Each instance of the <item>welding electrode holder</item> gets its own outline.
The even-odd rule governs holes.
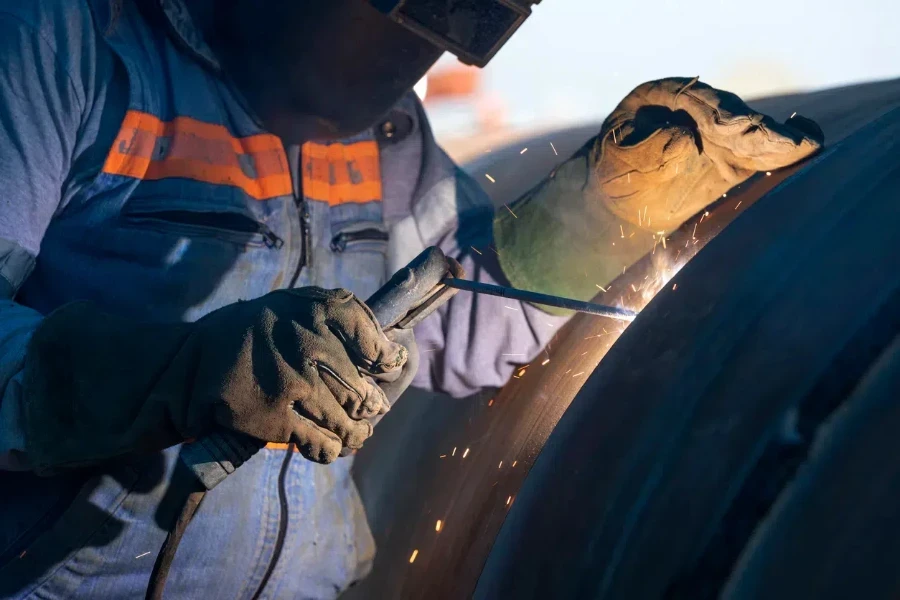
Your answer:
[[[462,278],[465,274],[458,262],[448,257],[437,247],[428,247],[405,267],[394,274],[390,280],[370,297],[366,302],[385,332],[395,329],[410,329],[430,314],[458,291],[442,283],[446,277]],[[183,446],[180,457],[207,490],[211,490],[261,449],[266,443],[243,433],[221,430]]]

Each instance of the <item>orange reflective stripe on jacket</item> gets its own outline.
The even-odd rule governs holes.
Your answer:
[[[382,185],[378,145],[373,139],[346,144],[338,143],[330,144],[308,143],[302,146],[303,191],[307,198],[325,202],[332,206],[348,203],[361,203],[382,200]]]
[[[165,122],[150,114],[129,109],[104,166],[103,172],[146,180],[158,180],[168,178],[183,178],[207,183],[237,187],[253,198],[261,200],[291,194],[292,188],[290,173],[282,143],[275,135],[261,134],[244,137],[234,137],[224,126],[202,122],[188,117],[179,117]]]

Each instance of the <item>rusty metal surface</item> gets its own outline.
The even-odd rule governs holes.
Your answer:
[[[824,153],[762,200],[712,242],[673,279],[680,288],[664,290],[645,308],[589,378],[546,443],[494,545],[475,594],[475,598],[715,598],[740,554],[755,551],[749,538],[813,441],[821,423],[842,405],[867,369],[900,330],[900,263],[895,233],[900,227],[900,112],[898,108]],[[763,597],[818,597],[814,580],[794,581],[798,596],[780,593]],[[866,539],[866,530],[841,540],[849,551]],[[547,510],[550,500],[563,510]]]
[[[372,575],[354,591],[354,597],[429,598],[460,598],[470,596],[495,538],[533,462],[576,393],[624,329],[625,323],[591,315],[577,315],[560,331],[543,356],[527,367],[495,396],[476,400],[462,412],[467,419],[431,433],[444,441],[419,458],[415,472],[408,473],[413,489],[397,496],[394,517],[403,521],[393,524],[385,535],[379,536],[379,554]],[[793,170],[759,177],[709,210],[709,215],[699,215],[671,235],[664,250],[660,244],[652,254],[635,264],[594,300],[638,309],[653,295],[644,289],[660,277],[660,267],[680,263]],[[365,469],[367,460],[388,460],[380,452],[358,457]],[[413,551],[417,551],[414,563],[408,563]],[[437,520],[441,520],[441,530],[436,532]],[[379,435],[390,436],[389,432],[379,431]]]
[[[581,315],[572,319],[560,332],[543,355],[496,395],[467,400],[437,402],[423,398],[406,399],[379,425],[379,429],[357,458],[357,477],[379,548],[372,575],[348,594],[347,598],[458,598],[471,596],[499,531],[510,511],[520,510],[517,497],[527,474],[568,406],[618,336],[624,325],[606,319]],[[639,309],[666,277],[688,257],[789,173],[775,173],[768,177],[762,174],[680,229],[652,254],[627,271],[594,300]],[[815,111],[815,104],[806,104],[805,114],[818,120],[832,141],[873,118],[876,109],[854,113],[841,95],[840,107]],[[865,107],[865,98],[876,97],[878,107],[900,99],[900,86],[890,81],[875,94],[870,87],[858,102]],[[548,516],[571,513],[577,506],[550,496],[543,505]],[[412,440],[406,433],[412,420],[424,435]],[[781,111],[799,103],[803,98],[791,98],[781,103]],[[580,519],[589,520],[591,513],[575,512]],[[550,545],[544,551],[553,554],[559,549]]]

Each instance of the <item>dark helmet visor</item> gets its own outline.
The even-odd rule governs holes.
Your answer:
[[[395,22],[414,32],[444,50],[455,54],[462,62],[481,67],[486,65],[531,13],[530,6],[537,2],[526,0],[371,0],[372,4]]]

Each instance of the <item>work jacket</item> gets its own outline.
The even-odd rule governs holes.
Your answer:
[[[44,315],[67,302],[90,299],[105,311],[147,322],[192,321],[219,307],[291,286],[345,287],[364,299],[426,246],[437,244],[463,263],[471,279],[504,283],[490,247],[492,209],[483,191],[437,147],[418,99],[410,94],[369,130],[339,142],[288,147],[263,129],[227,81],[180,0],[162,0],[147,13],[128,0],[115,12],[107,0],[0,0],[0,347],[0,598],[135,598],[143,595],[155,557],[185,494],[170,478],[181,447],[92,470],[45,478],[29,473],[22,423],[21,369],[28,340]],[[332,598],[367,571],[375,551],[360,500],[350,476],[351,458],[321,467],[280,446],[270,445],[209,493],[181,543],[166,589],[169,598]],[[464,396],[484,387],[502,385],[515,367],[536,355],[562,321],[527,305],[461,293],[415,331],[423,359],[414,385]]]

